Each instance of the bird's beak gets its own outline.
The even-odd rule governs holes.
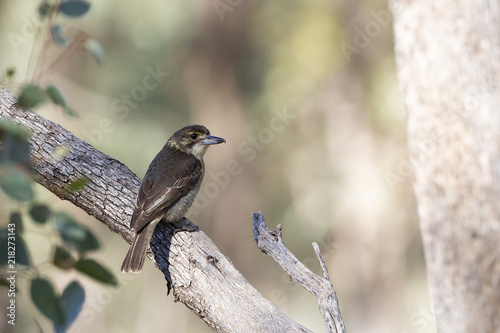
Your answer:
[[[208,145],[224,143],[227,141],[224,138],[208,135],[201,141],[203,145]]]

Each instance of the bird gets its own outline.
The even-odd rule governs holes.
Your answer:
[[[210,135],[210,131],[204,125],[189,125],[178,130],[172,135],[150,164],[141,184],[137,197],[135,207],[129,227],[135,231],[135,236],[121,266],[121,272],[131,272],[138,273],[142,271],[150,239],[158,223],[162,218],[167,222],[173,223],[182,218],[190,208],[201,186],[205,170],[203,158],[209,145],[225,143],[226,139]]]

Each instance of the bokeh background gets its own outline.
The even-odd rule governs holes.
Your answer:
[[[316,332],[325,331],[315,298],[293,282],[278,265],[258,250],[252,236],[252,211],[263,211],[270,228],[282,223],[285,243],[308,267],[322,274],[310,243],[318,242],[326,259],[348,332],[434,332],[435,328],[429,296],[414,197],[411,189],[412,171],[408,163],[405,134],[405,110],[398,87],[393,50],[392,18],[385,1],[296,1],[182,0],[127,2],[112,0],[92,2],[91,10],[81,19],[59,18],[66,34],[71,37],[78,28],[102,44],[106,55],[104,66],[98,66],[89,52],[81,50],[36,79],[41,85],[52,83],[59,86],[80,118],[70,118],[52,104],[36,110],[126,165],[140,177],[171,134],[180,127],[193,123],[205,124],[213,134],[226,138],[227,144],[210,148],[206,156],[207,173],[200,194],[188,217],[206,232],[242,273],[265,296],[296,321]],[[42,276],[51,278],[61,288],[76,277],[86,288],[87,298],[82,314],[71,329],[75,332],[211,332],[200,319],[166,293],[165,279],[149,261],[141,275],[122,275],[118,270],[129,245],[94,219],[37,186],[39,200],[72,213],[97,234],[104,248],[93,256],[119,276],[120,288],[111,288],[72,273],[63,272],[48,264],[54,238],[46,229],[27,223],[26,241]],[[39,52],[32,45],[42,39],[35,34],[39,1],[0,1],[0,71],[13,67],[16,71],[14,79],[1,81],[12,92],[17,94],[22,84],[31,80]],[[19,279],[17,327],[7,326],[5,316],[0,316],[0,330],[19,332],[51,331],[51,323],[30,303],[27,280]],[[0,224],[5,224],[14,203],[0,193]],[[47,54],[47,65],[61,51],[54,45]],[[1,296],[0,302],[3,309],[7,297]]]

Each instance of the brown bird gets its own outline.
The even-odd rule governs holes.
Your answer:
[[[158,222],[163,218],[168,222],[176,222],[185,215],[192,204],[199,190],[203,177],[205,169],[203,157],[209,145],[227,142],[223,138],[212,136],[207,128],[201,125],[192,125],[182,128],[173,134],[151,163],[145,175],[139,190],[135,209],[132,216],[130,227],[137,233],[121,266],[121,272],[140,272],[143,267],[147,250],[151,236]]]

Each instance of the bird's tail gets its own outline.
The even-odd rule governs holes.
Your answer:
[[[144,265],[146,254],[150,239],[156,226],[159,221],[153,221],[150,223],[139,232],[137,233],[123,262],[121,268],[121,272],[129,272],[140,273]]]

